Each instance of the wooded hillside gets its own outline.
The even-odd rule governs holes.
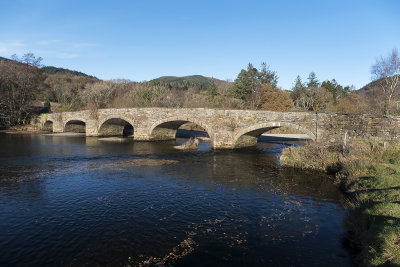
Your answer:
[[[72,111],[86,109],[111,108],[146,107],[200,108],[198,107],[233,109],[260,109],[280,111],[296,110],[301,111],[323,111],[345,113],[368,113],[383,114],[383,104],[387,99],[383,86],[384,78],[378,79],[357,90],[350,86],[339,85],[335,79],[320,82],[313,71],[304,83],[299,75],[295,80],[293,86],[289,91],[278,87],[278,75],[264,63],[258,69],[249,63],[247,68],[241,70],[233,83],[200,75],[196,75],[180,77],[172,76],[165,76],[146,82],[135,82],[123,79],[104,81],[78,71],[49,66],[43,67],[40,59],[29,53],[20,58],[15,56],[11,59],[0,58],[0,126],[9,126],[27,123],[33,111],[32,102],[41,102],[53,112]],[[400,90],[397,85],[390,100],[387,111],[394,115],[400,115]]]

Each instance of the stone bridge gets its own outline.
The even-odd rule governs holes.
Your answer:
[[[132,130],[134,140],[152,141],[174,139],[178,128],[189,121],[203,128],[208,134],[213,148],[235,148],[255,145],[259,136],[269,130],[280,127],[288,127],[308,135],[312,140],[341,140],[345,135],[351,138],[379,138],[391,139],[400,137],[400,117],[380,117],[368,115],[304,112],[281,112],[246,110],[231,110],[196,108],[191,109],[163,108],[126,108],[124,109],[100,109],[96,111],[87,110],[74,112],[53,113],[46,116],[44,120],[48,124],[52,124],[53,132],[58,133],[68,131],[69,127],[74,126],[80,127],[89,136],[121,135],[124,130]]]

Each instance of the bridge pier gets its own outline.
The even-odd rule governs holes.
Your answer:
[[[150,136],[147,130],[147,129],[140,127],[134,127],[134,140],[141,141],[151,141]]]
[[[97,120],[91,119],[87,119],[85,123],[86,129],[86,136],[99,136],[98,127],[98,125]]]
[[[53,133],[60,133],[64,132],[64,126],[61,120],[54,120],[52,121],[53,123]]]

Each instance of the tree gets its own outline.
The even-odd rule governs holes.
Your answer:
[[[278,76],[277,76],[275,71],[271,71],[267,66],[265,62],[264,61],[261,65],[261,69],[262,70],[258,71],[258,84],[269,84],[273,87],[271,88],[277,88]]]
[[[335,107],[334,111],[336,112],[343,113],[362,113],[366,112],[365,107],[365,96],[355,93],[349,93],[349,94],[339,99],[336,106]],[[371,107],[369,106],[367,107],[369,108],[368,112],[370,112]]]
[[[62,104],[55,107],[59,111],[71,111],[83,109],[85,105],[82,100],[82,93],[85,89],[86,85],[94,83],[98,81],[97,79],[81,75],[80,76],[74,75],[70,73],[59,73],[55,74],[48,75],[44,82],[47,87],[48,94],[42,97],[45,99]],[[123,87],[123,84],[119,87]]]
[[[21,57],[23,58],[19,58],[16,54],[13,54],[11,57],[12,60],[29,65],[30,66],[38,68],[42,67],[41,61],[44,60],[40,57],[36,57],[32,52],[28,52]]]
[[[260,109],[262,105],[265,100],[264,97],[264,93],[262,87],[263,86],[259,87],[255,91],[251,93],[246,95],[245,100],[245,108],[252,109]]]
[[[309,75],[309,77],[307,79],[310,81],[307,83],[307,87],[319,87],[320,85],[320,84],[316,76],[315,72],[311,72]]]
[[[113,87],[111,82],[106,82],[102,81],[92,84],[88,84],[85,86],[85,90],[82,92],[82,96],[84,100],[88,105],[89,106],[94,109],[104,108],[106,107],[108,103],[110,103],[115,94],[115,88]]]
[[[326,89],[332,94],[333,98],[333,103],[336,105],[339,99],[340,98],[347,95],[350,91],[350,87],[348,86],[344,87],[341,85],[337,83],[335,79],[330,80],[332,81],[327,80],[323,82],[322,81],[321,87],[323,87]]]
[[[207,90],[208,91],[208,95],[212,98],[213,98],[218,95],[218,87],[214,80],[215,79],[212,79],[209,84],[209,86]]]
[[[268,84],[263,84],[262,87],[264,94],[265,101],[262,105],[262,109],[266,110],[279,111],[284,111],[293,110],[294,108],[294,104],[288,92],[278,88],[273,88],[272,85]]]
[[[318,111],[325,110],[328,105],[332,100],[332,95],[329,91],[322,87],[309,87],[308,90],[308,96],[310,100],[312,110],[314,111]]]
[[[19,59],[15,54],[13,57],[15,61],[6,61],[0,60],[0,123],[6,126],[10,126],[18,124],[24,124],[28,122],[31,115],[30,101],[34,100],[39,91],[41,85],[44,79],[42,71],[36,66],[40,66],[41,58],[36,58],[32,53],[24,54],[23,59]]]
[[[296,102],[303,94],[305,90],[305,86],[302,81],[300,76],[299,75],[297,76],[291,91],[291,96],[294,102]]]
[[[295,83],[294,81],[294,86],[292,87],[292,91],[300,91],[304,89],[305,87],[305,86],[302,81],[300,76],[298,75],[296,78]]]
[[[261,69],[259,70],[249,63],[246,70],[242,69],[237,78],[235,79],[234,84],[229,90],[229,94],[235,98],[241,100],[247,107],[252,109],[256,109],[260,108],[263,101],[263,96],[264,94],[261,88],[261,84],[269,84],[275,89],[277,85],[278,78],[275,71],[271,71],[267,66],[265,62],[261,64]]]
[[[251,63],[249,63],[247,69],[247,70],[242,69],[240,73],[238,75],[234,82],[234,85],[231,87],[230,92],[232,96],[238,99],[245,100],[246,95],[251,93],[256,90],[258,72],[256,68],[255,69]]]
[[[325,110],[329,103],[332,101],[333,97],[331,93],[326,89],[322,87],[302,87],[298,86],[296,90],[292,91],[292,97],[295,105],[297,109],[311,111],[316,111]]]
[[[373,77],[373,80],[377,80],[381,79],[380,85],[384,93],[384,115],[389,115],[389,110],[393,94],[398,88],[400,84],[400,60],[399,55],[397,49],[393,49],[391,54],[390,54],[385,58],[381,56],[371,68],[371,72]]]

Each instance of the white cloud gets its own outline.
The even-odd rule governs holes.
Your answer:
[[[0,43],[0,53],[3,54],[7,54],[8,56],[14,54],[18,54],[22,52],[24,50],[25,44],[18,40],[11,40],[13,41],[1,42]]]
[[[78,54],[70,53],[62,52],[58,53],[60,52],[57,52],[53,53],[53,56],[60,59],[67,59],[78,58],[79,56]]]
[[[61,40],[56,39],[54,40],[45,40],[39,41],[38,40],[37,45],[42,46],[46,46],[56,44],[61,42]]]
[[[97,46],[96,44],[92,43],[75,43],[70,45],[70,47],[73,49],[82,50],[87,48],[91,48]]]
[[[35,55],[43,57],[45,59],[55,58],[60,59],[73,59],[78,58],[85,52],[89,49],[98,46],[94,43],[82,42],[66,42],[62,40],[56,39],[49,39],[47,40],[41,40],[37,41],[29,42],[18,40],[0,41],[0,54],[6,57],[10,57],[11,55],[16,54],[20,56],[28,52],[33,52]]]

